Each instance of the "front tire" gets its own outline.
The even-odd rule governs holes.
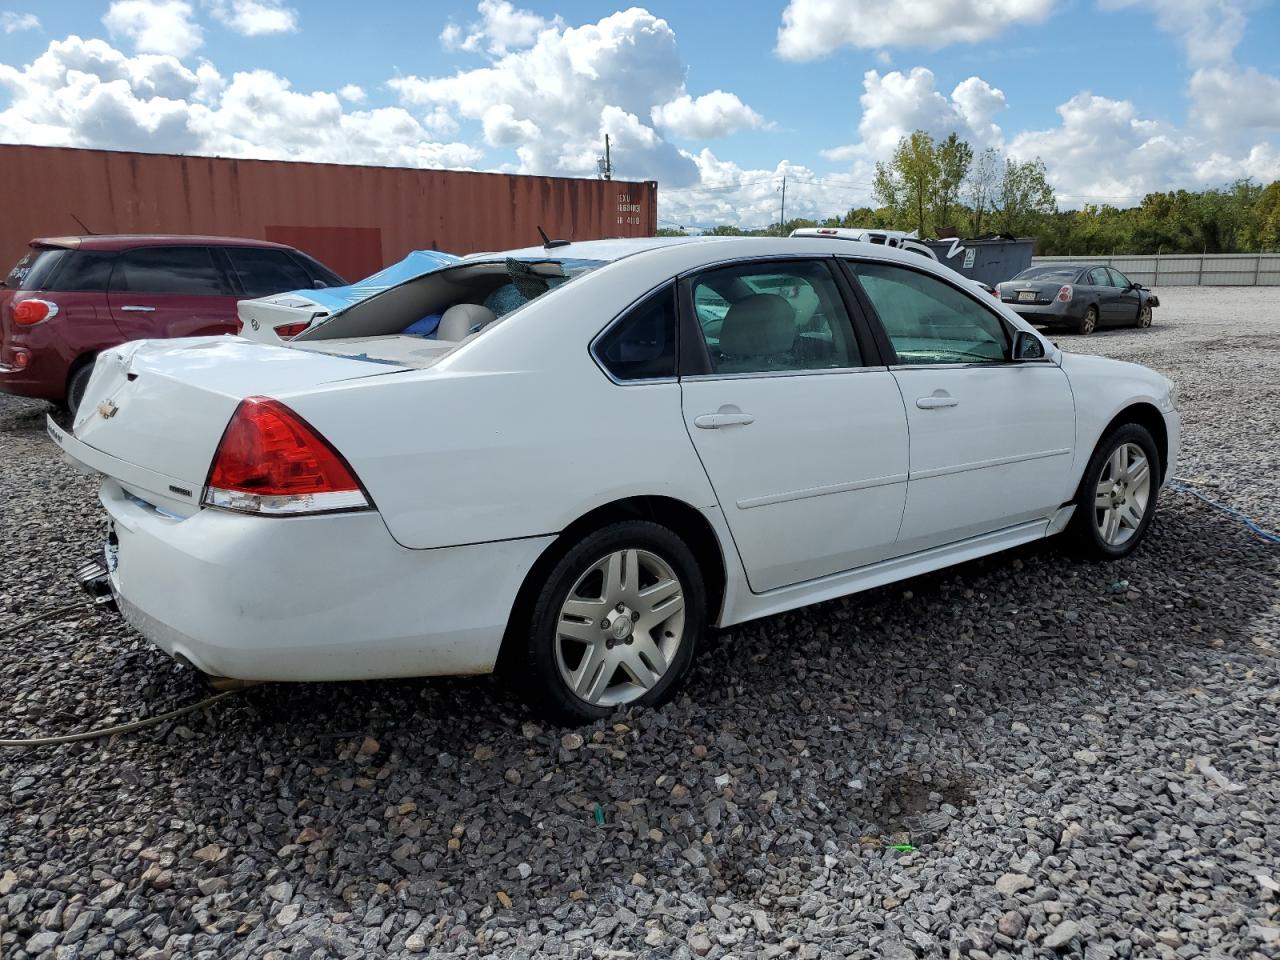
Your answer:
[[[1152,325],[1153,315],[1152,308],[1149,303],[1144,303],[1141,308],[1135,326],[1140,329],[1148,328]]]
[[[706,587],[695,557],[683,540],[668,528],[652,522],[633,520],[614,523],[586,536],[568,549],[539,589],[523,645],[522,687],[525,698],[535,710],[555,721],[569,723],[591,722],[629,705],[656,706],[670,699],[687,673],[704,630],[706,615]]]
[[[1133,552],[1146,534],[1155,512],[1160,482],[1160,462],[1155,442],[1150,432],[1141,425],[1130,423],[1115,428],[1099,444],[1089,462],[1076,497],[1076,509],[1071,521],[1071,532],[1080,553],[1090,559],[1115,561]]]
[[[1082,335],[1087,335],[1091,334],[1096,330],[1098,321],[1098,311],[1097,307],[1092,305],[1088,307],[1084,316],[1077,324],[1077,332]]]

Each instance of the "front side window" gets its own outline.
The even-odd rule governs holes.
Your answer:
[[[1113,268],[1109,268],[1109,272],[1111,277],[1111,285],[1123,289],[1127,289],[1132,285],[1127,277]]]
[[[617,380],[628,381],[675,377],[676,373],[676,318],[674,285],[669,285],[650,296],[613,323],[596,344],[596,355],[600,362]]]
[[[941,280],[920,272],[886,264],[852,263],[852,267],[878,316],[901,364],[928,364],[1002,362],[1008,357],[1008,337],[1001,319],[971,297]]]
[[[716,374],[759,373],[847,368],[862,365],[849,320],[829,266],[824,261],[787,261],[739,264],[702,273],[691,282],[694,313],[708,351],[711,371]]]
[[[225,251],[247,297],[256,298],[287,291],[313,288],[313,282],[307,272],[284,251],[267,248],[250,248],[226,247]]]
[[[220,269],[216,266],[210,250],[205,247],[147,247],[126,251],[120,255],[112,276],[111,287],[113,291],[197,295],[227,295],[231,293]]]

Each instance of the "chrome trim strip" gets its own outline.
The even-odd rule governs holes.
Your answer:
[[[769,505],[889,485],[908,481],[908,474],[896,474],[811,488],[738,500],[735,505],[740,509],[746,510]]]
[[[719,374],[715,373],[683,377],[681,382],[696,382],[806,376],[842,374],[854,374],[872,372],[888,372],[889,368],[882,365],[847,368],[827,368],[795,370],[761,371],[728,374],[724,373]]]
[[[1067,455],[1071,453],[1070,447],[1057,449],[972,462],[952,466],[912,472],[909,477],[909,481],[926,479],[1014,463]]]

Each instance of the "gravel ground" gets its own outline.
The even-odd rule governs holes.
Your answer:
[[[1280,955],[1280,551],[1186,494],[1167,493],[1147,544],[1115,566],[1080,565],[1045,543],[924,578],[725,631],[706,644],[684,694],[668,707],[572,731],[538,727],[500,685],[488,679],[262,687],[143,733],[89,743],[0,753],[0,957],[373,957],[399,954],[608,957],[1173,957],[1268,958]],[[1207,491],[1280,527],[1280,291],[1171,289],[1151,330],[1059,338],[1064,347],[1148,362],[1176,380],[1187,429],[1180,475],[1216,485]],[[61,733],[161,712],[205,695],[199,681],[112,619],[85,609],[0,639],[0,730],[6,737]],[[68,566],[96,548],[102,525],[91,482],[61,465],[42,431],[43,405],[0,397],[0,629],[71,599]]]

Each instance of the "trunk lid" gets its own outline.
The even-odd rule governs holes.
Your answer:
[[[238,313],[243,326],[242,333],[246,338],[273,344],[285,342],[297,335],[281,336],[276,329],[305,325],[304,330],[328,320],[373,297],[460,262],[460,257],[436,251],[423,250],[412,252],[402,260],[362,280],[346,286],[295,291],[239,302]]]
[[[1046,304],[1052,302],[1063,285],[1071,282],[1065,279],[1061,280],[1037,280],[1007,281],[1000,284],[998,288],[1002,302],[1013,303]]]
[[[137,495],[160,507],[186,515],[198,509],[200,495],[216,448],[237,404],[247,396],[277,396],[327,383],[404,371],[409,366],[391,362],[256,344],[237,337],[207,337],[182,339],[133,341],[100,354],[72,428],[77,441],[134,468],[115,476]]]

